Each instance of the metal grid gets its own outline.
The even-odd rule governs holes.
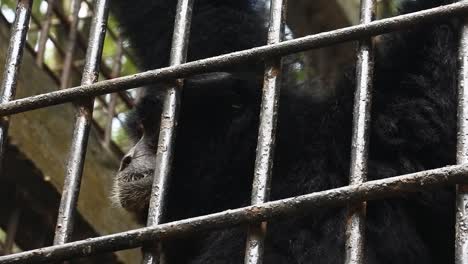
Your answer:
[[[32,7],[30,26],[27,36],[26,48],[35,56],[37,66],[49,74],[62,90],[73,85],[79,85],[79,78],[83,69],[88,37],[85,36],[91,16],[94,11],[92,6],[88,1],[80,0],[71,0],[69,6],[65,4],[63,0],[45,0],[41,1],[35,1]],[[100,136],[104,146],[120,157],[130,148],[130,143],[118,139],[118,135],[123,132],[121,114],[134,106],[133,94],[123,90],[117,94],[97,97],[97,102],[94,107],[93,119],[92,123]],[[105,40],[108,47],[115,47],[115,54],[111,56],[104,56],[101,61],[100,79],[109,79],[119,77],[123,73],[134,73],[133,55],[123,44],[120,34],[114,29],[108,27],[108,33]],[[0,4],[2,11],[2,18],[8,22],[13,18],[7,15],[12,9],[12,0],[2,0]]]
[[[464,165],[468,156],[468,86],[468,24],[464,26],[461,41],[460,56],[461,60],[460,75],[458,165],[384,179],[366,182],[369,110],[371,103],[371,89],[373,65],[371,37],[449,16],[462,15],[468,13],[468,2],[464,1],[432,9],[371,22],[374,14],[374,0],[362,0],[360,25],[281,42],[281,30],[285,5],[283,0],[272,0],[271,5],[269,45],[184,64],[193,0],[179,0],[171,58],[171,66],[124,77],[98,82],[99,64],[105,33],[108,10],[108,0],[96,0],[82,84],[76,87],[12,101],[29,19],[32,0],[19,0],[8,54],[7,65],[2,84],[3,91],[0,112],[3,117],[0,128],[0,142],[4,142],[8,129],[8,115],[67,102],[76,102],[78,107],[71,152],[58,220],[54,246],[24,252],[0,257],[0,263],[43,263],[62,260],[104,252],[138,247],[174,236],[210,229],[230,227],[241,224],[250,224],[245,261],[249,263],[262,263],[262,243],[266,230],[265,221],[277,217],[322,207],[355,204],[349,209],[351,221],[347,229],[347,254],[346,263],[361,263],[364,249],[362,226],[364,220],[365,201],[389,197],[444,184],[465,183],[468,168]],[[163,212],[165,183],[170,173],[171,161],[179,102],[179,90],[184,82],[180,79],[193,74],[212,71],[222,66],[238,64],[254,59],[266,61],[265,79],[263,92],[259,139],[255,169],[255,179],[251,206],[173,222],[161,224],[160,217]],[[353,142],[351,170],[351,185],[343,187],[271,202],[267,202],[274,146],[278,96],[278,76],[273,73],[280,68],[281,56],[309,49],[323,47],[350,40],[361,40],[357,67],[358,77],[353,126]],[[101,237],[68,243],[79,187],[93,107],[94,96],[120,91],[162,80],[175,79],[174,85],[165,88],[170,95],[165,103],[160,139],[164,138],[167,149],[163,152],[158,151],[158,161],[155,172],[155,192],[151,200],[148,227]],[[467,263],[468,237],[466,206],[468,202],[468,187],[459,184],[457,201],[456,250],[456,263]],[[154,263],[162,254],[152,246],[145,255],[145,263]],[[0,147],[0,156],[3,156],[4,143]]]

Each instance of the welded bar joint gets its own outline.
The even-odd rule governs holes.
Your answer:
[[[361,184],[367,180],[368,166],[369,126],[371,118],[372,89],[373,75],[373,46],[371,37],[359,42],[358,58],[356,70],[357,74],[356,88],[354,101],[352,138],[351,155],[350,184]],[[366,202],[349,206],[345,234],[346,238],[345,247],[346,256],[345,261],[346,264],[364,264],[365,228]],[[375,17],[375,0],[361,0],[361,16],[360,23],[364,24],[372,22]]]
[[[251,204],[255,205],[267,202],[269,200],[270,186],[273,165],[275,144],[276,140],[276,131],[280,88],[281,58],[273,58],[266,61],[265,68],[260,117],[260,121],[255,163],[254,172],[254,178],[252,191]],[[255,223],[249,226],[244,263],[249,264],[263,264],[264,244],[267,228],[267,222]],[[271,0],[270,11],[270,22],[268,32],[268,45],[282,42],[283,24],[285,19],[286,1],[280,0]]]
[[[172,162],[174,154],[177,124],[179,116],[180,94],[183,87],[183,80],[179,79],[175,81],[175,85],[169,87],[165,96],[162,109],[159,135],[155,163],[155,170],[153,176],[152,195],[150,196],[149,209],[147,221],[147,226],[155,226],[162,223],[169,178],[171,173]],[[182,64],[186,61],[190,30],[193,4],[193,0],[179,0],[177,4],[170,60],[170,65],[175,66]],[[164,253],[161,249],[161,242],[156,245],[144,248],[143,264],[148,264],[165,263]]]

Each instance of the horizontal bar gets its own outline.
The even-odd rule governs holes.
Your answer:
[[[393,17],[372,22],[308,36],[272,45],[268,45],[187,63],[144,72],[132,75],[104,81],[89,85],[85,85],[11,101],[0,105],[0,116],[9,115],[45,107],[74,101],[83,97],[91,97],[120,91],[150,84],[159,81],[186,77],[190,75],[215,71],[221,67],[237,65],[244,62],[281,56],[340,43],[347,41],[356,40],[386,33],[450,17],[462,15],[468,13],[468,2],[464,1],[456,3],[413,13]]]
[[[401,195],[403,193],[420,191],[432,187],[448,184],[454,184],[468,181],[468,165],[456,165],[378,180],[370,181],[361,184],[353,185],[265,203],[182,220],[105,236],[83,240],[65,244],[37,249],[0,257],[0,263],[4,264],[19,263],[47,263],[92,255],[104,252],[115,251],[139,247],[147,242],[209,230],[231,227],[236,225],[263,221],[278,217],[325,207],[344,206],[349,204]]]

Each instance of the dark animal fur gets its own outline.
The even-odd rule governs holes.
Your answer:
[[[430,25],[384,36],[377,48],[369,168],[369,180],[385,178],[455,163],[456,119],[456,87],[458,28],[452,20],[439,25]],[[206,214],[247,205],[250,197],[258,124],[259,101],[261,88],[261,68],[256,62],[216,73],[188,79],[183,94],[173,170],[166,215],[168,221]],[[354,78],[352,74],[342,80],[337,96],[325,102],[318,102],[309,96],[298,92],[294,84],[283,85],[281,93],[278,136],[271,196],[273,200],[343,186],[348,183]],[[454,195],[451,187],[369,203],[366,224],[367,264],[390,264],[453,263],[454,225]],[[307,263],[342,264],[344,257],[344,209],[333,208],[320,210],[269,222],[265,263]],[[261,15],[252,8],[252,2],[245,0],[197,0],[195,6],[188,60],[208,57],[264,44],[266,33]],[[134,114],[127,120],[137,139],[143,134],[143,138],[137,143],[132,157],[125,160],[116,182],[117,195],[122,205],[144,220],[150,188],[162,94],[148,87]],[[142,70],[167,66],[176,0],[114,0],[114,8],[141,62]],[[242,263],[245,244],[245,227],[210,232],[165,243],[170,263]],[[401,12],[409,12],[445,4],[447,0],[406,1]],[[130,182],[131,177],[144,178]]]

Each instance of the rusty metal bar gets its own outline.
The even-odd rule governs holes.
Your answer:
[[[28,29],[31,15],[32,0],[19,0],[16,9],[15,20],[11,29],[11,35],[5,63],[5,67],[0,88],[1,92],[0,99],[0,103],[7,103],[15,97],[18,78]],[[0,174],[3,173],[3,160],[6,148],[9,123],[9,117],[4,116],[0,121]]]
[[[60,79],[60,88],[63,89],[67,88],[70,84],[70,79],[73,66],[74,55],[77,41],[78,29],[79,17],[79,13],[81,4],[81,0],[72,0],[71,8],[72,10],[71,17],[69,25],[69,32],[67,41],[67,45],[65,49],[65,57],[62,71]]]
[[[367,181],[368,163],[369,128],[371,117],[372,91],[374,66],[372,37],[359,41],[359,47],[357,65],[356,70],[357,84],[354,101],[352,142],[351,151],[350,185],[360,184]],[[364,249],[365,245],[365,226],[366,202],[352,205],[348,209],[348,214],[346,223],[345,264],[361,264],[365,263]],[[375,0],[361,0],[361,14],[360,23],[364,24],[372,22],[375,17],[375,13],[376,9]]]
[[[67,167],[62,195],[54,240],[54,245],[63,244],[70,240],[73,229],[73,222],[77,204],[86,151],[92,116],[94,98],[86,97],[77,102],[77,110],[73,136]],[[96,6],[91,28],[85,66],[83,71],[82,84],[87,85],[98,81],[99,69],[106,30],[106,26],[109,9],[107,0],[97,0],[95,4]]]
[[[156,153],[155,168],[153,179],[152,194],[150,198],[147,226],[155,226],[162,223],[168,186],[168,180],[171,174],[172,162],[175,146],[175,140],[178,116],[179,116],[180,94],[183,87],[183,80],[178,78],[173,86],[169,87],[166,93],[162,108],[159,137]],[[175,66],[182,64],[186,61],[187,50],[188,46],[193,4],[194,0],[179,0],[177,5],[170,61],[170,65]],[[157,245],[144,248],[144,252],[143,263],[148,264],[165,263],[164,254],[161,250],[161,243]]]
[[[459,73],[459,91],[458,98],[459,102],[458,107],[458,131],[457,154],[457,164],[464,164],[468,163],[468,20],[465,19],[465,23],[462,27],[459,51],[460,68]],[[468,182],[465,181],[464,184],[457,185],[456,209],[455,240],[455,264],[468,264]]]
[[[280,91],[281,58],[272,58],[266,62],[265,68],[260,117],[260,122],[256,155],[253,186],[251,200],[251,204],[255,205],[267,202],[269,198],[275,147],[278,106]],[[267,228],[267,222],[256,223],[249,226],[244,263],[249,264],[263,264],[264,244]],[[283,24],[285,20],[286,6],[286,1],[280,0],[271,0],[270,11],[270,22],[268,32],[268,44],[274,44],[282,42]]]
[[[55,0],[47,0],[47,4],[48,4],[46,13],[42,24],[40,25],[41,29],[40,35],[38,43],[38,49],[36,57],[36,64],[40,67],[42,68],[44,61],[44,56],[46,48],[46,44],[49,37],[49,32],[51,25],[53,12],[53,7],[55,3]]]
[[[348,41],[356,40],[399,30],[445,19],[449,16],[460,16],[468,13],[468,2],[463,1],[426,10],[379,20],[370,23],[358,25],[312,35],[271,45],[264,46],[204,59],[178,65],[144,72],[132,75],[99,82],[91,85],[84,85],[67,89],[20,99],[0,105],[0,116],[8,115],[73,101],[84,97],[101,95],[152,84],[158,81],[186,77],[190,75],[215,71],[221,67],[237,65],[254,60],[263,60],[268,58],[281,56],[306,50],[324,47]]]
[[[93,255],[100,253],[139,247],[145,243],[208,230],[227,228],[242,224],[265,221],[271,219],[295,214],[316,209],[343,206],[352,203],[358,203],[367,200],[374,200],[398,196],[410,192],[415,192],[444,185],[451,185],[468,179],[468,165],[456,165],[442,168],[373,181],[369,181],[362,184],[348,186],[270,202],[182,220],[105,236],[83,240],[65,244],[48,247],[0,257],[0,264],[44,263]]]

